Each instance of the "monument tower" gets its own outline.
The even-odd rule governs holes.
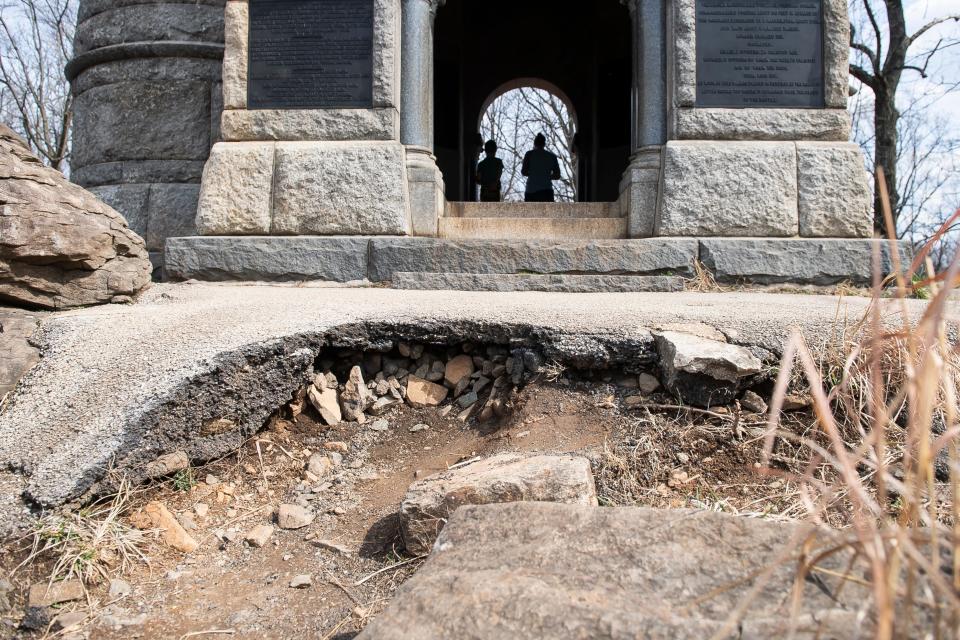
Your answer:
[[[202,155],[199,129],[216,138],[198,186],[195,229],[166,234],[167,272],[174,277],[270,279],[415,280],[456,283],[455,274],[604,274],[636,277],[691,273],[698,259],[726,281],[825,283],[869,279],[873,249],[871,199],[861,153],[851,141],[847,110],[849,25],[845,0],[535,0],[228,0],[223,7],[222,111],[216,124],[195,125],[219,112],[220,102],[212,95],[190,124],[163,123],[165,145],[155,155]],[[581,203],[552,207],[475,202],[469,167],[476,161],[476,122],[497,91],[522,78],[538,79],[564,91],[580,119]],[[106,123],[119,130],[116,151],[92,144],[90,116],[78,112],[77,152],[94,165],[136,147],[121,117]],[[124,72],[166,78],[155,67],[177,55],[213,67],[215,56],[169,44],[145,54]],[[112,62],[75,62],[80,96],[95,75],[117,78]],[[131,218],[150,208],[111,201]],[[196,143],[187,154],[171,149],[180,137]],[[106,181],[127,199],[135,190]],[[123,0],[110,0],[111,11],[124,12]],[[78,99],[78,111],[96,110]]]

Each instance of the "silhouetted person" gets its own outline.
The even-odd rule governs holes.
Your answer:
[[[552,182],[561,178],[561,173],[557,156],[545,149],[546,141],[544,134],[537,134],[534,143],[534,149],[526,153],[522,167],[522,175],[526,177],[525,202],[554,202],[554,192]]]
[[[484,144],[485,159],[478,164],[476,174],[476,179],[480,189],[480,202],[501,202],[501,179],[504,166],[502,160],[496,157],[497,145],[492,139]]]

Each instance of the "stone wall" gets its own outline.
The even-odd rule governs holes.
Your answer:
[[[219,139],[222,103],[221,68],[224,35],[223,0],[160,1],[128,0],[82,0],[79,9],[74,58],[66,69],[75,97],[75,112],[72,167],[72,180],[92,191],[124,215],[133,229],[144,237],[155,261],[161,259],[165,238],[193,235],[202,171],[212,145]]]

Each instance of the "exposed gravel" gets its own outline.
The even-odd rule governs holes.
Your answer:
[[[650,330],[675,323],[703,322],[723,332],[730,341],[776,352],[794,325],[812,340],[819,340],[843,318],[858,319],[869,300],[831,297],[753,293],[575,294],[403,291],[365,288],[185,284],[156,286],[134,305],[93,308],[49,315],[35,337],[42,346],[43,357],[11,396],[0,418],[0,485],[0,535],[27,522],[20,488],[31,503],[54,507],[94,491],[111,465],[135,467],[178,448],[201,460],[235,448],[306,380],[320,346],[331,343],[352,346],[383,344],[400,338],[430,342],[481,341],[535,345],[549,358],[584,367],[623,366],[656,358]],[[237,422],[239,429],[232,433],[199,437],[202,425],[225,416]],[[911,302],[910,309],[919,313],[923,302]]]

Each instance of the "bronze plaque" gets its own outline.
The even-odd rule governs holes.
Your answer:
[[[249,0],[248,109],[372,108],[374,0]]]
[[[696,37],[697,107],[814,108],[824,106],[824,89],[822,21],[822,0],[696,0]]]

